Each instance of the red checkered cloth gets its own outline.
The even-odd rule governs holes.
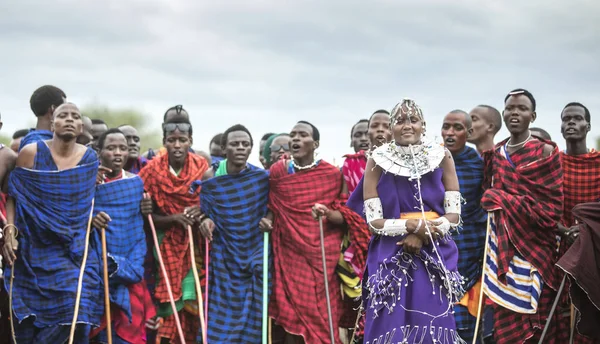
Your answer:
[[[150,194],[160,213],[166,215],[182,213],[186,207],[199,205],[199,199],[200,187],[192,193],[190,187],[194,181],[201,180],[209,166],[205,159],[195,154],[188,154],[183,168],[178,177],[171,173],[168,161],[168,154],[164,154],[153,159],[140,171],[139,176],[144,180],[145,190]],[[182,281],[191,268],[189,244],[189,238],[185,229],[176,226],[166,231],[160,246],[161,253],[169,278],[174,298],[178,301],[182,296]],[[168,303],[169,299],[165,281],[157,273],[157,282],[154,297],[159,303]],[[176,334],[173,316],[168,316],[159,331],[159,336],[174,339]],[[204,245],[198,245],[195,250],[198,256],[203,257]],[[204,270],[199,267],[199,273],[202,277],[204,283]],[[195,331],[184,328],[184,333]],[[198,265],[203,268],[203,263]]]
[[[348,189],[349,195],[354,191],[361,179],[364,173],[366,167],[367,159],[364,151],[361,151],[355,154],[350,154],[344,155],[345,159],[344,163],[342,167],[342,172]]]
[[[529,315],[519,314],[505,309],[497,312],[496,321],[501,326],[496,328],[495,336],[503,342],[519,342],[506,339],[518,332],[519,340],[533,336],[536,328],[541,332],[549,308],[546,303],[551,304],[558,285],[554,267],[556,260],[556,226],[562,215],[563,193],[563,174],[558,151],[555,144],[549,141],[533,140],[525,144],[523,148],[513,153],[507,159],[502,153],[506,140],[496,145],[496,149],[484,153],[485,167],[484,186],[488,187],[482,198],[482,207],[487,211],[496,211],[498,223],[497,234],[499,251],[498,260],[498,276],[504,282],[510,261],[517,251],[539,271],[545,283],[539,303],[538,313]],[[543,158],[543,150],[546,143],[554,146],[554,151],[549,157]]]
[[[568,228],[574,225],[572,210],[575,206],[582,203],[595,202],[600,201],[600,153],[594,150],[589,153],[581,155],[568,155],[563,152],[560,154],[564,173],[564,210],[562,224]]]
[[[319,222],[312,218],[311,209],[316,202],[341,212],[350,231],[357,230],[362,220],[355,217],[358,216],[344,205],[340,195],[342,184],[342,178],[340,170],[322,160],[315,168],[288,174],[286,161],[280,161],[270,168],[270,183],[269,208],[274,212],[273,230],[272,235],[274,263],[273,288],[269,309],[269,313],[287,332],[303,336],[306,343],[317,343],[328,341],[329,334],[321,252]],[[341,251],[340,247],[345,228],[330,224],[323,218],[328,279],[336,344],[340,341],[338,327],[341,314],[341,302],[340,283],[335,270]]]

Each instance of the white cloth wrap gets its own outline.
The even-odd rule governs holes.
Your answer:
[[[383,212],[381,200],[377,197],[378,198],[371,198],[364,201],[364,208],[366,219],[369,224],[374,220],[383,219]]]
[[[456,214],[461,215],[461,209],[462,197],[459,191],[446,191],[444,198],[444,208],[445,214]]]

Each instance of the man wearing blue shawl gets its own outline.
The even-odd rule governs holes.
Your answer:
[[[145,322],[156,314],[150,294],[143,279],[144,273],[144,261],[146,253],[146,245],[141,208],[144,186],[140,177],[123,170],[128,161],[128,141],[123,132],[118,129],[109,129],[100,136],[97,142],[101,164],[109,169],[102,177],[102,183],[96,187],[93,227],[97,229],[105,229],[106,233],[111,309],[113,332],[113,344],[145,343]],[[92,336],[95,340],[103,343],[107,342],[107,334],[104,329],[106,325],[103,318],[102,326],[92,332]],[[101,243],[96,246],[101,249]],[[100,240],[99,235],[94,238]]]
[[[211,241],[209,286],[208,343],[261,343],[261,307],[263,279],[263,235],[258,226],[264,226],[263,219],[266,215],[269,189],[269,179],[266,171],[246,163],[253,145],[252,137],[244,126],[236,125],[224,132],[221,143],[226,154],[226,159],[220,162],[214,178],[203,182],[200,197],[201,209],[204,215],[201,225],[203,236]]]
[[[465,280],[464,288],[467,292],[462,300],[455,308],[456,328],[461,338],[469,343],[473,341],[476,318],[471,312],[477,311],[483,254],[485,243],[487,215],[480,204],[483,191],[482,187],[483,177],[483,161],[475,149],[466,146],[467,139],[473,131],[471,117],[465,112],[461,110],[453,110],[444,119],[441,133],[446,147],[451,153],[454,159],[461,193],[466,203],[462,208],[462,229],[453,237],[459,251],[458,270]]]
[[[54,133],[52,140],[35,142],[24,147],[17,158],[16,167],[9,179],[9,200],[7,206],[7,238],[15,237],[14,229],[18,228],[18,251],[8,239],[3,248],[3,255],[11,267],[7,269],[5,287],[9,290],[11,278],[14,274],[13,297],[13,316],[17,343],[63,343],[68,339],[74,312],[79,275],[86,245],[86,231],[94,197],[98,163],[96,153],[75,141],[82,130],[81,114],[75,105],[68,103],[59,106],[54,112],[52,126]],[[101,260],[97,250],[91,241],[83,277],[83,285],[74,343],[87,343],[90,329],[99,324],[103,310],[102,295]]]

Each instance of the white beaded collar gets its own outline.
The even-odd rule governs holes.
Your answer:
[[[445,155],[445,149],[443,145],[428,141],[418,145],[401,146],[392,141],[381,146],[372,151],[371,156],[375,163],[385,171],[395,175],[408,177],[417,178],[438,168]]]

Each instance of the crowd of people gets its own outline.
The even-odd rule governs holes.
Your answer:
[[[36,128],[15,131],[10,147],[0,147],[3,286],[0,301],[0,341],[22,343],[365,343],[600,343],[600,168],[600,154],[585,144],[591,125],[590,111],[581,103],[568,103],[559,114],[566,149],[562,152],[543,129],[530,127],[536,120],[536,100],[529,91],[519,88],[506,94],[502,111],[483,104],[469,111],[451,110],[440,124],[426,122],[425,114],[414,100],[404,99],[390,110],[378,110],[349,128],[352,153],[346,155],[341,169],[314,156],[320,142],[319,129],[308,121],[299,121],[286,133],[267,133],[255,142],[248,128],[238,123],[212,138],[208,152],[191,149],[195,139],[189,113],[180,104],[165,110],[162,126],[163,146],[143,153],[137,129],[127,123],[111,129],[101,119],[87,118],[59,87],[47,85],[35,90],[29,102],[37,120]],[[262,167],[247,163],[256,143]],[[498,142],[496,137],[504,122],[511,136]],[[441,132],[442,144],[430,138]]]

